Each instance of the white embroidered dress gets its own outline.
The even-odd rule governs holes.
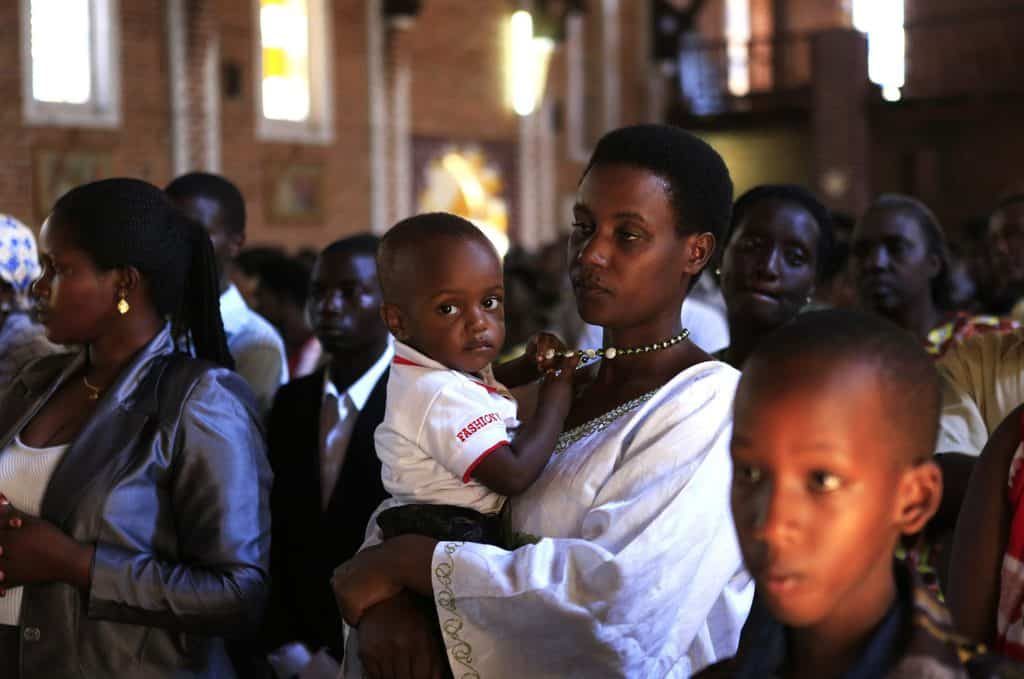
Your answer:
[[[733,655],[753,597],[753,582],[743,567],[730,512],[731,462],[729,456],[733,397],[740,373],[720,362],[705,362],[687,369],[657,391],[563,435],[559,448],[538,480],[525,494],[511,500],[513,527],[545,538],[511,552],[483,544],[439,542],[432,563],[435,603],[455,678],[538,677],[686,677],[711,663]],[[351,645],[346,676],[359,676]]]

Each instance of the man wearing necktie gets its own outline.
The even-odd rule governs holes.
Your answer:
[[[298,674],[314,655],[319,663],[342,659],[342,626],[329,583],[334,567],[350,558],[361,545],[371,513],[386,496],[381,480],[381,465],[374,448],[374,430],[383,418],[388,370],[393,354],[391,338],[379,315],[381,296],[375,260],[378,239],[370,235],[359,235],[332,243],[320,254],[313,268],[308,311],[311,325],[330,361],[322,368],[279,389],[268,422],[269,457],[276,477],[271,499],[272,518],[271,601],[266,618],[267,647],[278,673]]]

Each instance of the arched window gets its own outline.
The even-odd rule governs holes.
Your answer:
[[[889,101],[898,101],[901,97],[901,88],[905,85],[906,65],[906,37],[904,27],[904,0],[853,0],[852,9],[852,22],[854,27],[867,35],[869,76],[871,81],[881,86],[883,97]]]
[[[330,72],[328,58],[330,37],[327,4],[324,0],[255,0],[257,15],[258,54],[256,59],[258,134],[262,139],[327,143],[332,139]]]
[[[118,59],[119,42],[117,0],[22,0],[23,114],[28,124],[109,127],[120,123],[120,85]]]

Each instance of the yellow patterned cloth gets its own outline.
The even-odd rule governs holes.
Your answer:
[[[948,349],[954,342],[958,343],[979,334],[991,332],[1006,332],[1019,328],[1020,324],[1016,320],[990,315],[973,315],[967,312],[957,312],[951,319],[931,330],[928,334],[926,344],[926,349],[929,353],[937,358],[943,356]]]

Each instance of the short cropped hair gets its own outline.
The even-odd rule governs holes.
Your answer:
[[[276,247],[262,246],[244,248],[235,259],[234,264],[236,268],[247,276],[258,278],[263,265],[268,261],[285,255],[284,249]]]
[[[310,272],[307,266],[294,257],[283,255],[264,261],[260,274],[260,287],[273,292],[288,300],[296,306],[303,307],[308,299],[310,288]]]
[[[911,333],[883,318],[858,311],[833,309],[802,314],[761,340],[747,361],[741,383],[752,379],[779,376],[770,382],[783,390],[788,380],[781,379],[782,375],[820,374],[828,368],[854,364],[872,366],[881,386],[879,393],[888,418],[876,426],[886,426],[903,439],[904,448],[911,457],[907,462],[919,462],[931,455],[936,444],[941,403],[940,383],[933,360]]]
[[[646,170],[664,180],[668,186],[668,195],[676,217],[676,229],[681,234],[711,232],[718,243],[722,242],[729,224],[732,207],[733,185],[728,169],[720,155],[709,144],[683,129],[665,125],[643,124],[612,130],[600,139],[581,178],[580,184],[595,165],[626,165]]]
[[[795,204],[810,214],[817,224],[819,233],[816,254],[816,278],[819,283],[823,281],[831,265],[835,240],[832,215],[824,205],[807,189],[798,185],[784,184],[767,184],[754,187],[740,196],[734,204],[730,224],[721,246],[723,252],[737,229],[754,206],[762,201],[771,200]]]
[[[381,238],[377,254],[378,275],[385,302],[396,303],[406,292],[399,283],[403,274],[418,269],[417,258],[433,254],[427,245],[438,240],[474,240],[485,245],[494,252],[495,258],[501,260],[490,241],[479,229],[466,219],[450,213],[436,212],[417,215],[400,221]]]
[[[245,201],[239,189],[231,182],[222,176],[203,172],[192,172],[180,176],[173,180],[165,189],[166,194],[175,200],[185,199],[200,196],[213,200],[219,205],[224,225],[229,232],[237,235],[245,233],[246,221]]]
[[[362,233],[334,241],[325,247],[319,255],[338,254],[365,255],[371,257],[376,258],[381,240],[378,236],[368,233]]]

